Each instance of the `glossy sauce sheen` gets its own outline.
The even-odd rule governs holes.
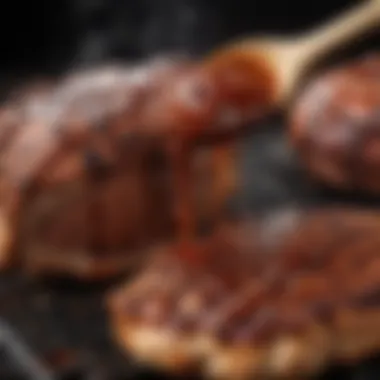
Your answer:
[[[169,104],[177,103],[182,114],[182,125],[188,125],[184,146],[174,148],[173,161],[178,162],[177,171],[177,185],[178,209],[177,220],[179,224],[179,240],[182,244],[177,253],[186,259],[189,265],[195,266],[199,264],[200,258],[193,241],[196,237],[194,216],[192,212],[193,204],[191,197],[188,191],[190,174],[187,157],[191,148],[185,141],[214,141],[220,138],[225,141],[234,141],[238,135],[249,128],[256,127],[254,123],[262,119],[273,111],[273,99],[275,95],[276,85],[272,72],[268,69],[268,63],[261,57],[253,56],[245,50],[230,48],[219,50],[197,66],[194,72],[190,74],[186,81],[174,85],[174,91],[166,91],[169,97],[176,97],[181,101],[163,102]],[[218,167],[224,172],[231,172],[228,156],[232,143],[225,145],[225,153],[220,155]],[[181,102],[189,106],[184,108]]]
[[[380,193],[380,70],[380,55],[374,54],[329,71],[309,84],[296,102],[290,118],[290,138],[304,165],[312,176],[331,186],[342,189],[355,190],[376,194]]]
[[[247,342],[267,342],[285,333],[301,333],[316,324],[334,327],[339,321],[340,315],[355,310],[371,310],[380,306],[380,220],[376,212],[341,209],[332,209],[307,212],[285,211],[268,219],[246,222],[223,227],[210,239],[200,243],[199,250],[204,256],[203,265],[195,275],[185,263],[173,255],[163,256],[147,267],[134,284],[119,292],[112,305],[113,313],[132,322],[158,326],[188,333],[209,333],[219,340],[238,343]]]
[[[151,61],[136,67],[107,67],[70,74],[57,83],[46,84],[18,93],[5,104],[1,110],[0,155],[2,173],[1,182],[1,211],[11,223],[13,236],[13,249],[29,252],[33,250],[51,252],[57,249],[63,254],[83,249],[92,255],[103,255],[111,252],[125,254],[125,249],[132,250],[173,233],[173,194],[176,190],[176,182],[173,187],[173,167],[167,152],[168,143],[173,139],[175,144],[192,136],[193,120],[186,124],[186,117],[191,117],[185,107],[170,108],[164,94],[170,95],[170,90],[196,69],[193,63],[163,59]],[[198,176],[188,179],[188,187],[192,189],[202,188]],[[197,109],[194,113],[202,119],[202,113]],[[207,157],[200,166],[205,170]],[[195,159],[198,154],[192,150],[191,155]]]
[[[273,104],[276,93],[277,85],[269,64],[263,57],[254,55],[247,49],[240,49],[232,48],[218,52],[205,62],[205,66],[211,73],[215,83],[218,83],[220,97],[226,100],[219,105],[224,108],[225,116],[232,111],[238,110],[237,114],[246,121],[255,121],[259,120],[264,116],[273,111]]]
[[[36,261],[35,252],[44,252],[44,256],[62,256],[79,249],[97,257],[113,251],[125,256],[125,249],[134,250],[168,236],[175,227],[183,247],[179,252],[191,264],[197,262],[199,257],[191,242],[195,238],[198,220],[195,210],[205,208],[207,200],[200,204],[195,193],[205,191],[192,166],[200,143],[219,145],[222,151],[243,130],[247,122],[263,117],[269,110],[273,87],[262,64],[256,63],[246,55],[230,52],[212,57],[209,61],[197,62],[174,59],[155,59],[133,67],[113,66],[72,73],[54,83],[41,85],[17,94],[4,105],[0,117],[0,160],[2,168],[0,212],[9,225],[10,249],[20,252],[23,248],[32,263]],[[220,217],[219,210],[234,186],[234,180],[222,181],[210,191],[215,217]],[[226,177],[225,172],[234,173],[228,154],[223,154],[214,168],[205,170],[207,158],[201,162],[201,172],[209,171],[208,177]]]

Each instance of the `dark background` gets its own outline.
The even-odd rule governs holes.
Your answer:
[[[0,35],[2,48],[0,70],[5,71],[29,71],[64,70],[70,65],[86,64],[114,58],[137,58],[164,52],[184,51],[199,55],[229,38],[250,32],[262,32],[293,33],[312,26],[359,1],[335,0],[314,1],[276,0],[105,0],[46,0],[24,1],[4,1],[0,13]]]

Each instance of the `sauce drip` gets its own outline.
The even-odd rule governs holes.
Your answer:
[[[177,222],[178,230],[178,249],[179,255],[183,258],[192,266],[199,266],[201,258],[194,244],[196,236],[197,224],[195,212],[195,204],[191,187],[193,175],[191,161],[191,154],[193,147],[190,141],[186,139],[174,138],[169,145],[169,152],[173,167],[174,209],[175,218]]]
[[[200,265],[203,261],[200,252],[195,243],[197,224],[194,201],[191,189],[194,180],[191,165],[191,158],[195,145],[204,143],[214,145],[216,159],[214,169],[225,172],[218,174],[225,179],[220,182],[212,194],[215,198],[214,213],[214,218],[220,219],[220,207],[228,192],[233,186],[228,179],[234,177],[231,173],[231,167],[226,167],[228,162],[227,156],[235,139],[245,131],[244,125],[250,122],[262,119],[272,108],[275,89],[275,81],[266,62],[258,57],[253,57],[243,51],[228,50],[220,53],[203,62],[197,76],[193,73],[193,77],[187,78],[186,87],[187,93],[182,95],[182,102],[175,107],[177,124],[183,125],[175,125],[176,137],[171,139],[169,150],[173,168],[175,199],[175,215],[178,227],[179,255],[191,265]]]

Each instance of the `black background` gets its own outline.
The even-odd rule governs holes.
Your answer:
[[[0,11],[1,70],[24,70],[28,71],[61,70],[73,65],[92,63],[113,58],[135,58],[164,52],[183,51],[200,54],[230,38],[249,32],[293,33],[314,25],[359,1],[335,0],[314,1],[276,0],[109,0],[59,0],[29,1],[4,1]]]

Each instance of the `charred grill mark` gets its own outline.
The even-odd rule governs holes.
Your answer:
[[[110,169],[99,153],[90,148],[84,152],[84,164],[86,168],[86,188],[85,190],[87,199],[86,200],[88,206],[87,209],[87,217],[86,219],[88,235],[88,247],[90,251],[97,255],[106,253],[102,251],[107,247],[100,246],[99,242],[104,240],[100,238],[104,235],[105,226],[107,223],[105,209],[100,197],[100,189],[102,182],[109,173]]]
[[[173,279],[170,286],[166,291],[170,317],[164,318],[161,323],[162,327],[168,326],[181,332],[206,333],[223,342],[267,343],[282,334],[299,334],[313,325],[322,325],[328,328],[332,327],[342,310],[371,310],[376,309],[380,301],[379,263],[378,254],[380,247],[379,230],[380,226],[375,213],[339,210],[337,211],[312,212],[312,216],[304,215],[300,223],[303,228],[295,228],[283,235],[271,254],[266,253],[262,271],[258,272],[251,268],[252,276],[241,276],[241,284],[229,289],[227,280],[218,270],[216,274],[214,268],[225,255],[231,256],[234,247],[226,245],[220,251],[219,257],[215,254],[212,261],[207,261],[196,277],[197,281],[188,282],[192,275],[185,269],[185,276],[179,281]],[[303,256],[306,260],[297,260],[297,265],[280,265],[276,274],[269,283],[265,274],[271,267],[293,258],[296,247],[296,257]],[[188,302],[194,302],[195,313],[187,314],[177,301],[191,294],[195,297]],[[223,284],[209,294],[206,285],[213,278],[217,279]],[[302,243],[290,250],[286,243],[291,240],[297,242],[300,238]],[[323,261],[315,267],[313,256],[323,256]],[[233,252],[234,261],[240,261],[242,252],[237,251]],[[180,262],[173,268],[171,273],[178,273]],[[236,266],[230,270],[241,273],[242,267]],[[134,314],[135,318],[144,323],[144,317]],[[316,234],[309,245],[307,237]],[[262,255],[263,252],[252,251],[251,255]],[[150,297],[154,298],[155,291],[152,287]],[[141,303],[147,299],[140,293]],[[241,261],[249,265],[247,261]]]
[[[177,307],[169,321],[169,325],[175,329],[186,333],[193,332],[197,325],[200,318],[206,314],[210,307],[214,307],[222,302],[225,289],[223,287],[218,279],[211,277],[198,281],[194,281],[194,279],[186,279],[182,285],[176,289],[175,294],[177,301]]]
[[[221,308],[216,310],[213,314],[217,317],[210,326],[207,327],[218,337],[225,339],[229,336],[232,338],[237,329],[248,319],[252,320],[256,318],[256,314],[260,310],[259,306],[263,299],[268,296],[269,290],[262,287],[257,290],[257,284],[252,288],[248,283],[247,289],[242,289],[228,301],[221,305]],[[228,332],[227,336],[223,332]]]
[[[83,159],[85,167],[89,177],[93,180],[100,181],[105,178],[110,171],[110,165],[105,161],[101,155],[93,149],[87,149],[83,155]]]
[[[111,122],[110,117],[106,118],[104,118],[93,123],[93,129],[98,132],[105,132],[108,130],[110,122]]]
[[[380,306],[380,288],[378,289],[370,289],[369,291],[365,291],[360,295],[355,297],[351,300],[350,305],[354,308],[368,309],[377,308]]]
[[[323,324],[330,324],[334,316],[334,301],[330,300],[326,299],[328,300],[320,300],[312,302],[311,303],[309,307],[312,314],[315,318],[317,322],[319,322]]]
[[[132,166],[136,163],[136,159],[142,154],[149,153],[151,142],[149,136],[144,136],[140,134],[136,131],[129,131],[122,134],[116,143],[118,152],[119,150],[123,161],[123,165]]]

